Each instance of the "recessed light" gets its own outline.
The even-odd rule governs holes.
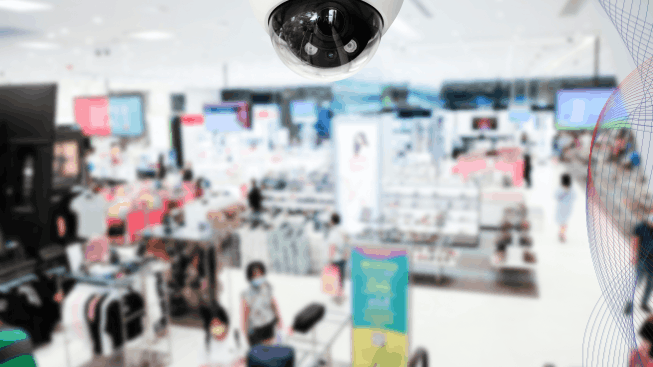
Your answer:
[[[154,31],[148,31],[138,32],[131,35],[132,38],[141,39],[139,40],[153,41],[164,40],[169,39],[173,37],[173,35],[167,32],[152,30]]]
[[[18,0],[0,0],[0,9],[9,11],[18,12],[25,12],[44,11],[51,10],[53,7],[49,4],[36,2],[32,1]]]
[[[57,43],[47,42],[23,42],[25,43],[21,43],[21,47],[29,49],[40,50],[52,50],[57,49],[60,47]]]

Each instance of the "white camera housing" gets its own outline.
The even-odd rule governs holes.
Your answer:
[[[273,46],[281,60],[292,70],[302,76],[319,81],[334,81],[344,79],[361,70],[371,59],[378,48],[381,37],[389,28],[399,13],[404,0],[249,0],[256,18],[271,38]]]

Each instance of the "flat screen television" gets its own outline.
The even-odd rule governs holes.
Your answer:
[[[53,184],[54,188],[59,188],[65,186],[71,186],[77,184],[79,181],[81,176],[80,151],[80,145],[78,140],[70,140],[55,141],[54,145],[53,158]]]
[[[297,123],[306,122],[315,122],[317,119],[317,106],[315,102],[309,101],[292,101],[290,105],[290,110],[293,122]]]
[[[80,126],[82,133],[86,136],[107,136],[111,134],[111,127],[109,121],[109,101],[108,97],[81,97],[75,99],[74,104],[75,117],[76,123]]]
[[[250,128],[249,111],[247,103],[222,103],[224,104],[208,105],[204,106],[204,123],[207,130],[211,132],[221,133],[242,131]]]
[[[135,94],[136,95],[115,95],[109,97],[109,111],[111,130],[112,136],[125,137],[139,137],[143,135],[145,131],[143,97]]]
[[[473,118],[473,127],[472,125],[473,130],[479,130],[484,131],[497,130],[498,126],[498,122],[497,118],[490,118],[484,117],[480,118],[476,117],[478,118]]]
[[[605,89],[583,89],[561,90],[557,92],[556,104],[555,108],[556,116],[556,128],[560,130],[571,130],[594,129],[597,123],[604,106],[616,89],[607,88]]]

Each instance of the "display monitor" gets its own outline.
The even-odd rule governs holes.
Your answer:
[[[206,105],[204,108],[204,113],[205,117],[204,121],[206,129],[211,132],[216,132],[220,133],[229,132],[236,132],[251,128],[249,121],[249,114],[248,105],[244,103],[223,103],[225,104],[211,105]]]
[[[80,177],[81,172],[80,157],[80,148],[78,140],[63,140],[54,143],[53,166],[53,186],[56,188],[63,186],[67,186],[76,184]]]
[[[557,92],[556,107],[556,128],[560,130],[569,130],[594,129],[604,106],[616,89],[583,89],[561,90]]]
[[[317,106],[315,102],[309,101],[292,101],[290,107],[291,115],[294,123],[309,122],[315,122],[317,119]]]
[[[143,97],[139,95],[115,95],[109,97],[109,108],[110,122],[112,135],[120,137],[139,137],[143,135],[145,131],[143,101]]]
[[[485,131],[492,130],[497,130],[498,126],[498,123],[497,118],[490,118],[484,117],[482,118],[474,118],[473,121],[473,129],[476,130],[481,130]]]
[[[111,129],[109,121],[109,99],[106,97],[84,97],[80,98],[76,98],[74,103],[75,117],[76,122],[80,127],[83,134],[87,136],[107,136],[111,134]]]

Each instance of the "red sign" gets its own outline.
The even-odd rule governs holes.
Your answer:
[[[108,97],[97,97],[95,98],[79,98],[75,100],[75,118],[77,123],[80,127],[84,135],[89,136],[106,136],[111,134],[111,130],[109,122],[109,114]]]
[[[204,116],[200,114],[187,114],[189,115],[184,115],[181,117],[181,121],[183,125],[191,126],[204,124]]]

